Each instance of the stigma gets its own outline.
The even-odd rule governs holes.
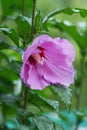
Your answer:
[[[45,58],[39,54],[33,54],[32,56],[37,63],[43,65],[43,64],[45,60]]]

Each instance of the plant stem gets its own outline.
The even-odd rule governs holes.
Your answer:
[[[35,19],[35,14],[36,4],[36,0],[33,0],[33,5],[32,18],[32,25],[31,36],[31,40],[33,40],[34,33],[34,29]],[[25,88],[24,97],[24,107],[23,105],[24,109],[26,109],[28,98],[28,87]]]
[[[81,70],[80,68],[81,74],[81,79],[80,83],[81,81],[79,88],[78,87],[79,91],[79,93],[80,94],[76,95],[77,100],[76,103],[76,110],[78,111],[80,107],[81,102],[81,98],[82,86],[83,80],[84,76],[83,78],[84,74],[84,56],[82,56],[81,62],[80,65]],[[79,120],[78,118],[77,121],[76,125],[75,130],[78,130]]]
[[[34,32],[35,20],[35,16],[36,4],[36,0],[33,0],[33,5],[32,18],[32,23],[31,36],[31,41],[32,41],[34,36]]]
[[[25,1],[27,0],[22,0],[22,15],[25,15]]]
[[[24,108],[25,110],[27,106],[28,96],[28,87],[26,87],[24,93]]]
[[[28,87],[27,87],[22,83],[22,86],[24,86],[25,90],[24,90],[24,93],[23,93],[23,90],[22,92],[24,97],[24,104],[23,104],[23,108],[26,109],[27,106],[27,101],[28,101]],[[25,2],[26,0],[22,0],[22,15],[25,15]],[[25,49],[25,41],[23,37],[23,47]],[[26,88],[25,87],[26,87]],[[23,88],[22,88],[23,89]],[[24,121],[23,121],[24,122]]]

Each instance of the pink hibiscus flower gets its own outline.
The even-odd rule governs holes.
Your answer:
[[[74,82],[74,69],[72,63],[74,61],[75,57],[75,50],[73,46],[69,41],[65,39],[55,38],[51,38],[50,36],[46,35],[43,35],[39,36],[34,40],[32,45],[29,46],[25,51],[22,58],[23,62],[23,64],[21,70],[21,77],[26,85],[30,87],[32,89],[41,90],[45,88],[47,86],[51,84],[56,84],[56,85],[60,84],[65,86],[67,87],[71,86],[69,85]]]

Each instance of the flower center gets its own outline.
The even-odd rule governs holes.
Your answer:
[[[44,61],[45,60],[43,56],[39,54],[33,54],[32,56],[35,61],[42,65],[43,65]]]

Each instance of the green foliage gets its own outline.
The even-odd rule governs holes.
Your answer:
[[[23,50],[22,49],[15,46],[13,46],[4,42],[0,42],[0,50],[6,49],[10,49],[15,51],[19,53],[20,54],[24,53],[23,52]]]
[[[46,104],[48,104],[55,109],[56,109],[57,111],[59,106],[58,101],[48,99],[41,96],[38,96],[44,101],[48,103]]]
[[[21,66],[21,62],[13,61],[11,61],[10,63],[9,61],[8,68],[15,72],[19,75],[20,75]]]
[[[17,101],[21,101],[22,100],[18,97],[15,97],[14,95],[7,93],[9,94],[1,94],[0,97],[1,101],[7,105],[11,106],[16,107],[17,103],[16,105]]]
[[[42,112],[44,111],[48,111],[49,109],[49,111],[58,110],[59,105],[58,102],[59,101],[49,99],[45,97],[41,94],[38,94],[38,93],[34,91],[30,91],[29,95],[30,95],[29,99],[30,99],[31,104],[36,105],[34,106],[38,106],[36,107]],[[33,97],[33,101],[32,99]]]
[[[86,9],[82,9],[78,8],[72,9],[69,7],[66,8],[61,10],[57,10],[50,13],[43,19],[44,28],[47,30],[47,27],[49,27],[49,25],[53,25],[50,27],[53,27],[54,25],[54,27],[59,29],[59,30],[63,32],[63,31],[69,34],[77,43],[80,47],[81,49],[85,49],[87,46],[87,41],[86,43],[87,40],[87,36],[86,38],[87,33],[86,32],[82,32],[78,31],[77,27],[74,25],[69,21],[64,21],[58,20],[60,21],[56,20],[49,20],[50,18],[61,13],[67,14],[70,15],[77,13],[75,14],[80,14],[81,17],[86,17],[87,15],[87,10]],[[48,25],[47,23],[48,21]]]
[[[6,78],[5,78],[1,76],[0,77],[0,92],[1,94],[4,93],[12,92],[13,88],[13,83]]]
[[[15,21],[17,23],[18,32],[20,37],[21,36],[23,39],[26,39],[27,37],[29,37],[30,34],[31,33],[31,19],[29,19],[28,17],[25,16],[21,16],[22,15],[18,16],[15,18]],[[28,40],[29,40],[29,39]],[[26,41],[27,41],[27,40]]]
[[[37,127],[39,129],[37,130],[42,130],[40,129],[45,130],[63,130],[60,125],[54,123],[50,120],[43,116],[38,117],[40,116],[35,116],[33,119],[33,121]],[[42,122],[43,122],[43,123],[42,124]]]
[[[71,102],[72,92],[71,94],[72,90],[69,88],[67,88],[63,86],[54,87],[54,85],[52,88],[54,92],[58,94],[63,102],[68,106],[72,103]]]
[[[72,9],[69,7],[66,8],[61,10],[57,10],[49,13],[43,20],[43,23],[47,22],[48,19],[52,17],[61,13],[67,14],[70,15],[75,14],[73,13],[79,14],[83,17],[86,17],[87,15],[87,10],[86,9],[82,9],[78,8]]]
[[[6,26],[0,26],[0,31],[1,31],[6,35],[18,46],[19,46],[19,38],[17,32],[13,29],[10,28],[5,25]]]
[[[42,29],[42,18],[40,12],[41,11],[37,11],[36,13],[35,20],[35,31],[36,33],[40,33]]]
[[[9,67],[1,67],[0,74],[1,77],[5,78],[10,81],[13,82],[13,81],[18,79],[18,77],[16,73],[8,68]],[[9,73],[9,77],[8,75]]]

